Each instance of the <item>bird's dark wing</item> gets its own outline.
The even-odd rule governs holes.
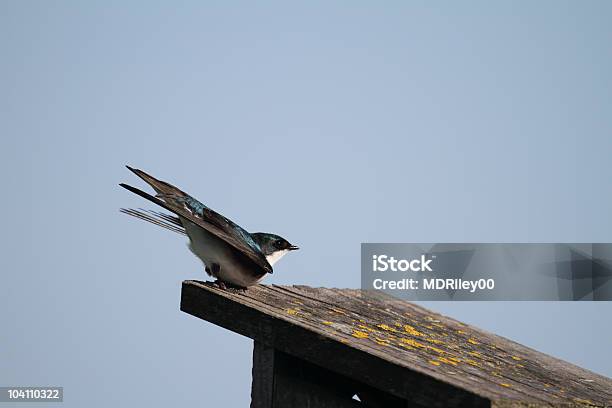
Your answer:
[[[154,188],[157,193],[155,197],[134,187],[122,183],[121,186],[138,195],[196,224],[229,244],[243,254],[257,266],[267,273],[272,273],[272,269],[258,245],[248,232],[227,218],[217,213],[186,193],[166,182],[157,179],[140,170],[126,166],[133,172]]]

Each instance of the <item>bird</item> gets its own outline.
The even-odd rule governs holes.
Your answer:
[[[152,210],[121,208],[121,212],[151,223],[188,237],[188,246],[192,253],[203,262],[206,273],[216,279],[214,283],[224,290],[229,287],[245,289],[258,283],[268,274],[273,274],[273,265],[289,252],[300,248],[277,234],[261,232],[250,233],[229,219],[216,212],[188,194],[169,183],[155,178],[142,170],[125,166],[155,190],[155,196],[122,182],[118,185],[148,200],[173,213],[172,215]]]

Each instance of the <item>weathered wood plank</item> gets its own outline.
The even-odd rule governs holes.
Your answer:
[[[427,406],[436,407],[489,406],[493,404],[533,403],[537,406],[606,406],[612,404],[612,380],[543,354],[501,337],[480,330],[406,302],[397,300],[379,293],[345,289],[312,288],[300,286],[287,287],[258,285],[243,292],[229,292],[198,281],[187,281],[183,283],[182,310],[249,337],[282,351],[394,395]]]
[[[230,296],[240,296],[210,288],[203,297],[199,284],[185,284],[181,304],[182,310],[236,332],[257,340],[272,347],[378,388],[397,396],[405,398],[427,407],[443,407],[488,406],[488,401],[462,389],[436,380],[396,365],[391,364],[367,352],[321,335],[294,322],[285,320],[273,315],[272,309],[262,304],[257,304],[264,312],[256,307],[254,302],[245,297],[242,302],[231,301]],[[440,400],[441,395],[453,396],[454,400]]]
[[[278,351],[276,351],[274,371],[274,385],[273,408],[282,408],[286,407],[299,408],[308,408],[312,407],[323,408],[360,408],[360,404],[353,400],[349,385],[339,375],[313,365],[305,361]]]
[[[254,341],[252,377],[251,400],[250,408],[273,408],[274,377],[275,353],[274,349],[257,341]]]
[[[342,375],[281,352],[256,341],[254,348],[253,363],[252,408],[282,408],[287,407],[298,408],[302,407],[333,408],[426,408],[421,405],[410,404],[405,400],[393,396]],[[353,396],[357,396],[358,400],[354,400]]]

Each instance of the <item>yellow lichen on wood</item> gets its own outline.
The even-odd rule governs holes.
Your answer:
[[[377,331],[365,325],[358,325],[358,327],[369,332],[373,332],[371,333],[377,332]]]
[[[507,388],[511,387],[511,384],[505,383],[500,383],[499,385],[503,386],[504,387],[509,387]]]
[[[322,324],[329,326],[331,326],[333,323],[329,321],[323,321]]]
[[[436,366],[440,366],[440,362],[433,360],[429,360],[429,363]]]
[[[389,346],[390,342],[390,341],[385,339],[379,338],[374,338],[374,341],[378,344],[384,346]]]
[[[294,309],[287,309],[286,312],[287,314],[292,315],[296,315],[298,312],[298,310]]]
[[[424,340],[435,344],[444,344],[444,342],[440,340],[429,338],[424,338]]]
[[[476,345],[480,344],[479,342],[472,338],[471,338],[467,340],[470,343]]]
[[[512,359],[519,361],[523,360],[522,359],[522,358],[516,356],[512,356],[511,355]]]
[[[358,338],[368,338],[368,333],[360,331],[354,330],[353,331],[352,336]]]
[[[405,332],[411,335],[416,336],[423,336],[423,333],[422,333],[418,331],[412,326],[408,325],[404,325],[404,328]]]
[[[418,348],[426,348],[427,346],[416,341],[411,339],[406,339],[402,338],[401,340],[400,338],[400,342]]]
[[[438,357],[438,359],[439,361],[450,365],[457,366],[457,362],[451,360],[443,357]]]
[[[381,324],[377,325],[377,327],[383,330],[393,332],[398,332],[395,329],[385,324]]]
[[[597,406],[595,403],[590,400],[578,398],[573,398],[573,401],[581,404],[585,404],[591,406]]]

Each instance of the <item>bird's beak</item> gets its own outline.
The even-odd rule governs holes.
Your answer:
[[[298,250],[299,248],[298,246],[294,245],[289,245],[291,246],[287,249],[292,250]]]

